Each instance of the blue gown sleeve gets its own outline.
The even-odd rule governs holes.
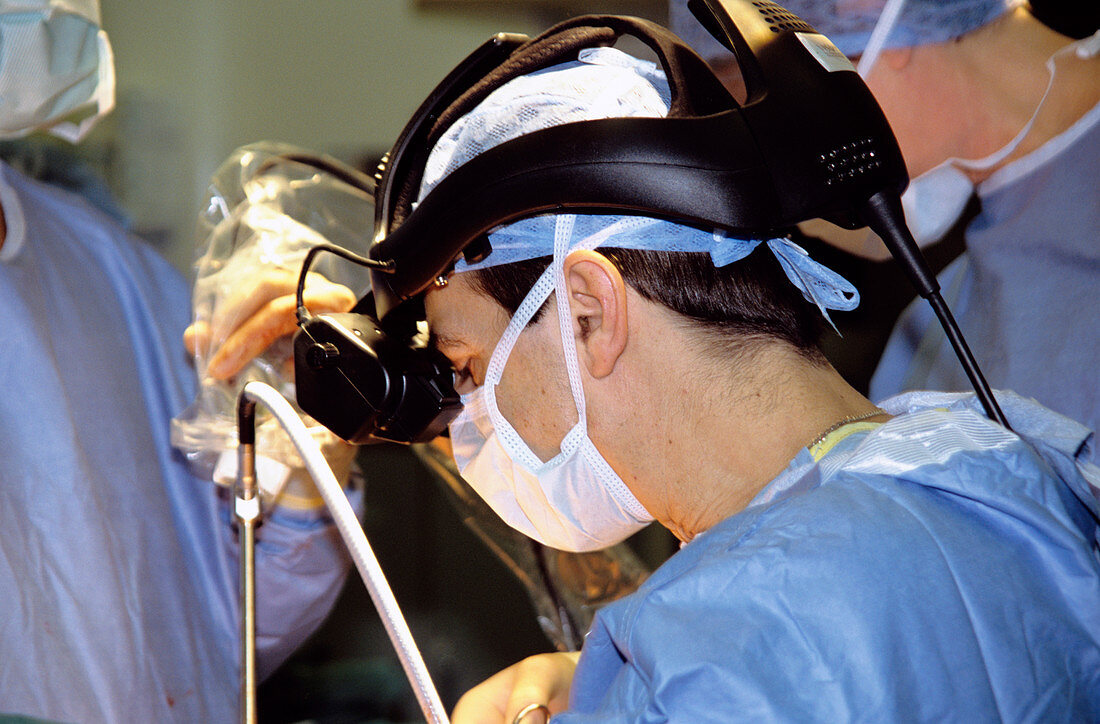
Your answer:
[[[257,537],[257,671],[261,679],[270,674],[320,626],[336,601],[350,567],[350,557],[343,541],[327,513],[322,509],[308,511],[286,510],[276,507],[267,513]],[[357,513],[361,512],[362,497],[359,491],[347,490],[349,497]],[[231,528],[228,538],[230,545],[229,555],[236,561],[237,547],[235,532]]]

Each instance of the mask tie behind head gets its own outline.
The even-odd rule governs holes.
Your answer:
[[[768,247],[775,256],[784,272],[793,285],[801,291],[805,299],[815,305],[834,330],[840,334],[826,310],[852,311],[859,305],[859,294],[857,289],[840,275],[810,257],[804,249],[788,239],[774,238],[767,241]],[[763,240],[730,238],[716,231],[714,237],[715,245],[711,253],[715,266],[721,267],[747,257]]]

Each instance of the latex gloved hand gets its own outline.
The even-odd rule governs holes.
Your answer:
[[[294,380],[292,338],[296,328],[296,299],[297,273],[287,269],[269,268],[258,270],[217,304],[208,319],[199,319],[184,331],[184,344],[196,360],[207,360],[204,370],[198,370],[205,386],[217,385],[238,389],[245,381],[233,379],[244,372],[244,379],[255,377],[255,369],[267,371],[269,380]],[[276,420],[266,419],[257,425],[257,466],[261,487],[270,503],[308,510],[324,503],[310,477],[300,463]],[[332,282],[320,274],[309,273],[303,299],[310,312],[345,312],[354,306],[357,298],[348,287]],[[315,424],[311,430],[338,480],[346,481],[357,449]],[[230,485],[236,474],[236,455],[229,448],[213,462],[211,476],[217,483]],[[291,385],[282,391],[293,401]]]
[[[579,656],[578,652],[538,654],[525,659],[499,672],[463,695],[456,705],[451,718],[453,724],[542,724],[551,716],[565,710],[568,705],[569,692]]]
[[[232,298],[226,300],[214,313],[210,321],[196,321],[184,331],[184,344],[193,356],[201,349],[215,348],[204,374],[218,380],[226,380],[237,374],[250,362],[278,341],[293,334],[297,328],[295,315],[297,274],[285,269],[268,269],[258,273],[254,284],[244,287]],[[307,278],[303,302],[312,313],[349,311],[356,302],[355,294],[345,286],[331,282],[319,274],[310,271]],[[292,366],[294,358],[290,354],[285,361]]]

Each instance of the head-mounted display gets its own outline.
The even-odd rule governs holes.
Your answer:
[[[897,143],[878,105],[848,61],[824,37],[774,3],[708,0],[696,4],[708,27],[737,57],[749,95],[741,106],[702,59],[665,28],[641,19],[615,16],[589,16],[568,20],[529,42],[521,36],[498,35],[482,46],[445,79],[414,116],[381,166],[372,259],[394,261],[394,274],[371,273],[375,304],[382,320],[451,266],[460,253],[475,259],[490,252],[485,234],[494,227],[536,214],[561,211],[642,214],[712,229],[724,229],[739,237],[770,238],[804,220],[821,217],[849,227],[862,225],[859,205],[883,188],[900,193],[909,181]],[[616,118],[567,124],[532,133],[489,149],[446,177],[411,210],[427,155],[448,125],[510,79],[574,58],[579,48],[612,44],[622,35],[634,36],[654,51],[669,80],[673,100],[666,118]]]
[[[302,326],[299,376],[337,368],[339,389],[299,381],[299,405],[325,425],[331,405],[344,408],[343,430],[356,430],[353,440],[390,439],[405,442],[425,439],[444,429],[461,407],[447,377],[448,366],[416,339],[422,291],[449,271],[460,255],[473,262],[492,252],[486,233],[494,228],[533,215],[555,212],[637,214],[670,220],[747,239],[771,239],[809,219],[823,218],[850,229],[869,224],[887,244],[921,294],[931,302],[990,416],[1008,426],[938,292],[938,285],[904,223],[899,200],[909,178],[895,138],[879,106],[847,58],[811,26],[769,0],[690,0],[689,6],[709,32],[735,56],[747,92],[739,104],[700,57],[668,30],[642,19],[618,16],[586,16],[566,21],[534,39],[502,33],[489,40],[450,73],[419,108],[379,167],[374,240],[370,250],[372,294],[357,311],[371,310],[368,331],[326,314]],[[581,48],[614,44],[623,34],[635,37],[654,52],[670,83],[671,103],[667,118],[615,118],[566,123],[502,142],[455,169],[414,205],[427,157],[444,131],[498,87],[512,79],[575,58]],[[395,368],[403,387],[379,384],[365,391],[351,381],[357,361],[387,373]],[[386,349],[399,368],[386,367],[379,352]],[[392,354],[396,348],[408,348],[410,355]],[[405,395],[414,388],[431,394]]]

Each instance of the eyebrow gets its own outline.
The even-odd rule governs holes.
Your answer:
[[[452,349],[466,346],[462,340],[456,337],[443,333],[442,334],[432,331],[429,335],[429,343],[439,350]]]

